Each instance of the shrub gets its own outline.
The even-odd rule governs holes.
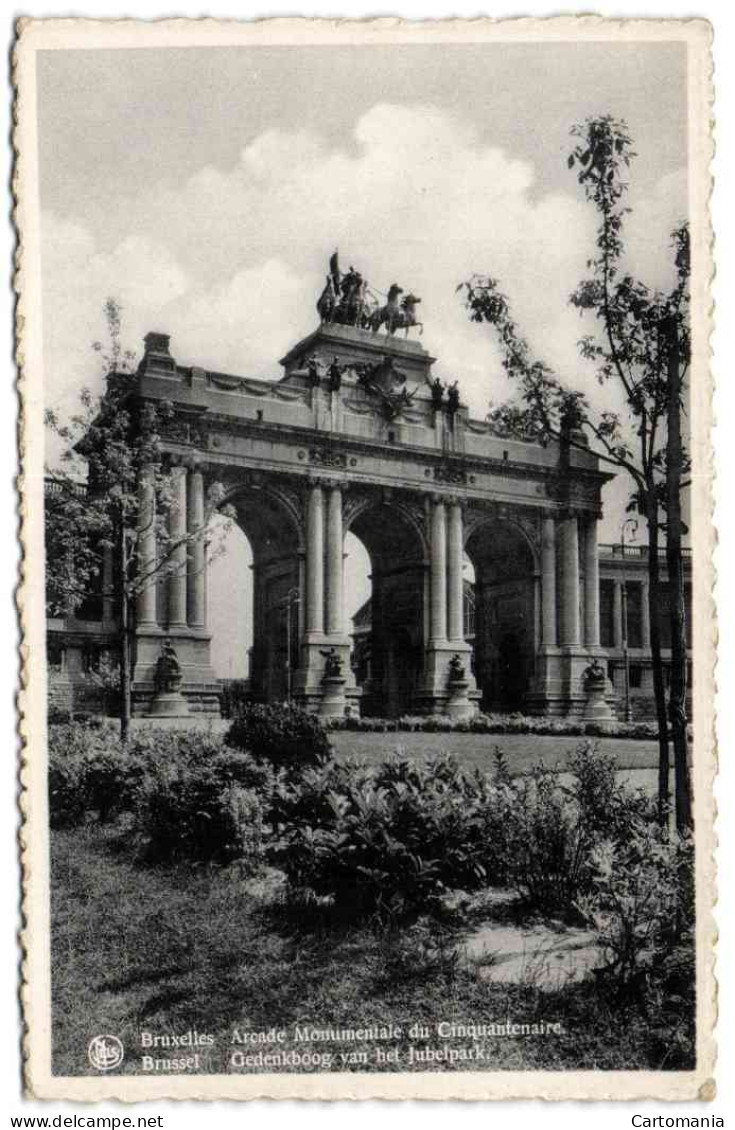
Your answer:
[[[228,863],[237,858],[255,862],[262,850],[263,807],[257,790],[224,780],[217,766],[173,760],[151,766],[141,785],[137,816],[143,854],[151,863],[171,863],[186,859],[204,862]]]
[[[494,801],[494,789],[478,774],[466,775],[452,758],[441,758],[422,766],[403,759],[391,759],[372,770],[362,766],[330,764],[304,772],[300,780],[280,787],[274,807],[274,821],[284,829],[273,855],[286,874],[293,891],[329,896],[340,910],[350,916],[376,915],[381,919],[393,919],[431,907],[445,890],[455,887],[475,888],[487,882],[493,846],[487,839],[487,809]]]
[[[496,832],[496,838],[504,840],[507,879],[533,908],[546,912],[573,913],[578,910],[579,900],[590,890],[595,870],[594,851],[604,839],[623,844],[636,826],[653,820],[652,802],[641,792],[634,792],[616,782],[614,759],[601,754],[593,743],[583,743],[570,760],[571,780],[568,784],[555,772],[539,765],[529,777],[508,782],[501,788],[503,803],[496,807],[503,824]]]
[[[597,845],[591,855],[592,873],[589,892],[579,899],[579,907],[598,932],[606,961],[605,972],[614,982],[618,996],[644,995],[653,978],[666,981],[670,992],[674,980],[680,995],[694,988],[694,887],[693,848],[690,840],[674,836],[651,820],[638,819],[630,828],[624,840],[605,840]]]
[[[249,680],[241,679],[229,679],[220,681],[221,690],[220,701],[222,717],[232,719],[240,709],[250,701],[250,689]]]
[[[96,814],[101,821],[106,821],[130,805],[137,776],[138,764],[121,744],[118,736],[112,730],[80,723],[73,723],[66,725],[49,727],[49,755],[48,784],[51,828],[69,827],[82,822],[88,814]]]
[[[132,761],[143,767],[137,781],[134,807],[137,833],[142,852],[151,863],[167,863],[188,859],[204,862],[227,863],[237,858],[252,867],[257,865],[263,850],[264,820],[269,797],[277,776],[269,765],[258,762],[247,754],[225,746],[221,737],[211,732],[192,729],[188,731],[137,730],[131,737],[128,747]]]
[[[67,759],[56,757],[50,749],[48,776],[49,818],[51,828],[63,828],[78,825],[85,818],[87,811],[83,787],[85,767],[81,758],[71,758]]]
[[[256,704],[243,706],[239,709],[225,738],[226,745],[248,752],[256,759],[270,762],[274,768],[282,768],[291,774],[297,774],[307,767],[320,765],[331,757],[331,747],[326,733],[317,717],[291,704],[277,704],[265,705]]]
[[[487,714],[479,713],[468,719],[453,719],[445,715],[403,716],[397,719],[386,719],[374,717],[361,718],[353,716],[328,720],[325,725],[328,730],[367,732],[407,732],[560,735],[565,736],[613,736],[643,740],[657,739],[657,726],[655,722],[643,722],[629,723],[613,720],[604,723],[585,721],[580,718],[562,718],[513,714]]]

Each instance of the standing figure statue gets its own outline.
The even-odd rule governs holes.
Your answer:
[[[320,377],[318,367],[318,362],[316,356],[312,354],[307,361],[307,368],[309,384],[313,388],[318,387],[320,382]]]
[[[347,325],[358,325],[361,315],[361,311],[364,300],[363,290],[364,282],[362,275],[351,265],[349,270],[342,280],[341,285],[341,295],[334,319],[337,323]]]
[[[330,391],[336,391],[340,389],[342,381],[342,370],[339,364],[338,358],[334,356],[333,360],[329,367],[328,374],[328,380],[327,385]]]
[[[447,390],[447,410],[450,416],[454,416],[459,409],[460,405],[460,396],[457,379]]]
[[[441,411],[444,405],[444,385],[438,376],[430,383],[432,409],[435,411]]]
[[[329,261],[329,275],[332,283],[333,291],[335,298],[341,294],[341,274],[339,266],[338,250],[336,248]]]

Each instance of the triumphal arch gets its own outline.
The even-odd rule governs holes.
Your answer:
[[[417,337],[405,335],[389,320],[341,312],[328,283],[315,330],[285,353],[280,380],[257,380],[177,362],[166,334],[149,332],[136,380],[138,396],[174,405],[162,444],[174,468],[178,503],[171,516],[176,538],[202,522],[207,484],[216,480],[253,548],[254,612],[250,683],[255,700],[293,699],[320,714],[362,713],[384,715],[443,712],[465,717],[480,708],[559,714],[579,712],[584,706],[583,671],[600,651],[597,531],[604,475],[595,456],[578,444],[523,442],[498,434],[486,420],[470,417],[456,384],[445,389],[432,373],[433,358]],[[155,671],[164,638],[171,640],[182,669],[181,691],[191,711],[218,710],[219,685],[210,665],[203,545],[193,541],[179,570],[138,597],[133,697],[135,713],[147,713],[155,692]],[[359,683],[350,659],[352,642],[344,608],[344,537],[349,530],[363,542],[371,561],[370,665]],[[475,567],[473,639],[467,639],[463,602],[465,554]]]

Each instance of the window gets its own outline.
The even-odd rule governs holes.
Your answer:
[[[642,685],[642,667],[638,664],[634,664],[630,666],[630,685],[631,689],[640,689]]]
[[[609,648],[613,647],[615,643],[614,602],[614,581],[603,578],[600,582],[600,624],[601,646]]]
[[[65,653],[65,649],[60,640],[49,640],[47,644],[47,663],[49,671],[58,672],[62,671],[64,667]]]
[[[628,645],[632,648],[642,648],[642,602],[643,586],[638,582],[626,582],[627,610]]]

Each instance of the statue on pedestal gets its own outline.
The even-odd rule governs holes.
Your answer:
[[[601,685],[604,687],[606,680],[606,674],[603,666],[599,658],[595,657],[585,669],[583,673],[583,680],[586,688],[597,687]]]
[[[182,671],[177,655],[170,638],[166,637],[162,642],[160,654],[154,669],[154,694],[148,710],[148,716],[163,718],[185,717],[189,712],[187,700],[181,691]]]
[[[448,679],[449,683],[459,683],[465,681],[466,675],[465,668],[458,653],[455,653],[449,661],[448,670]]]
[[[175,650],[168,636],[162,643],[161,654],[156,664],[155,675],[156,694],[168,694],[178,692],[182,679],[181,667]]]
[[[342,678],[342,662],[340,657],[335,648],[333,647],[326,650],[321,650],[320,653],[325,659],[324,674],[324,678]]]

